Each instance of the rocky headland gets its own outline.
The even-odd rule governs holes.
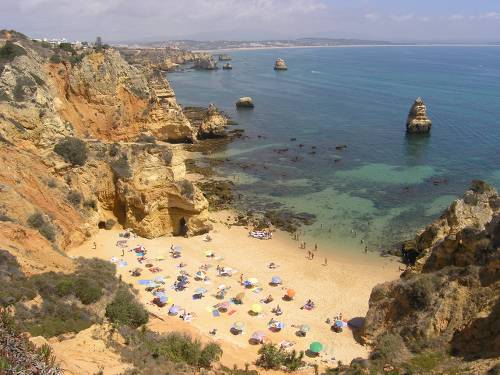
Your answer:
[[[403,247],[403,257],[409,266],[400,279],[377,286],[373,289],[369,303],[369,308],[361,338],[363,342],[374,346],[373,358],[383,358],[386,362],[390,356],[393,363],[408,361],[416,356],[440,354],[443,363],[461,360],[471,365],[470,373],[485,373],[500,356],[500,247],[500,198],[494,188],[481,181],[474,181],[462,199],[454,201],[443,214]]]

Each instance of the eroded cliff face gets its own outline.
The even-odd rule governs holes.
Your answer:
[[[416,264],[403,274],[401,279],[377,286],[372,290],[363,336],[364,342],[374,344],[383,336],[389,333],[401,336],[408,347],[422,347],[437,345],[450,350],[452,354],[469,359],[500,357],[500,254],[500,212],[499,197],[495,189],[481,181],[475,181],[462,199],[453,202],[443,215],[416,237],[413,249],[417,254]]]
[[[200,190],[185,179],[184,155],[181,143],[195,140],[196,132],[176,101],[175,95],[168,83],[161,75],[149,70],[131,66],[115,50],[84,51],[71,61],[63,56],[60,62],[49,57],[54,55],[53,51],[25,38],[3,33],[0,38],[0,48],[8,38],[24,52],[7,60],[0,61],[0,171],[1,222],[9,222],[0,233],[15,249],[17,243],[26,246],[25,238],[34,238],[50,252],[51,247],[62,249],[79,244],[97,230],[99,223],[114,218],[127,227],[146,237],[183,234],[190,235],[206,231],[207,202]],[[88,156],[85,165],[72,165],[54,152],[54,146],[65,137],[77,137],[84,141]],[[53,267],[65,267],[64,262]]]

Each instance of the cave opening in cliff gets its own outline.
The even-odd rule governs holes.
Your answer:
[[[99,221],[98,224],[98,228],[101,229],[106,229],[106,225],[105,221]]]
[[[186,236],[188,231],[187,221],[186,221],[184,217],[183,216],[180,220],[179,235],[182,236]]]

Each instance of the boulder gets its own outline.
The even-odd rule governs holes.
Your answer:
[[[278,58],[275,63],[274,68],[276,70],[286,70],[288,69],[286,64],[284,60],[280,58]]]
[[[410,110],[407,121],[406,127],[408,133],[429,133],[432,125],[432,121],[428,118],[425,105],[422,98],[418,97],[415,101]]]
[[[239,108],[254,108],[254,103],[252,98],[250,97],[241,97],[236,103],[236,107]]]
[[[232,65],[229,63],[227,63],[223,65],[223,70],[232,70]]]

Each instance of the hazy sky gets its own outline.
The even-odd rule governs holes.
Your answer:
[[[274,38],[319,37],[359,38],[395,41],[500,41],[500,0],[0,0],[0,28],[13,28],[34,37],[65,37],[69,39],[94,40],[96,35],[101,35],[104,41],[143,40],[158,40],[182,38],[205,39],[270,39]]]

